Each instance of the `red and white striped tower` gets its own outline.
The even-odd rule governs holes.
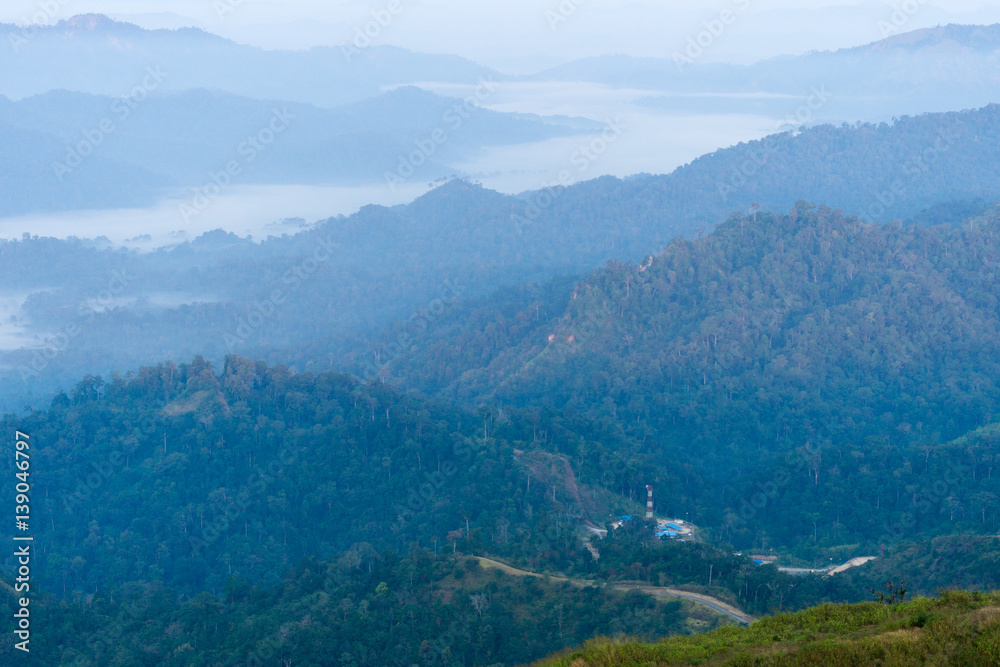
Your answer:
[[[648,520],[653,518],[653,488],[650,484],[646,486],[647,492],[647,501],[645,518]]]

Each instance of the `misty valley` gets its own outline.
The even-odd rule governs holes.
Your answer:
[[[440,53],[401,47],[388,38],[417,9],[396,1],[373,9],[343,45],[310,45],[327,23],[275,22],[272,38],[301,35],[297,49],[221,36],[249,28],[240,3],[222,3],[217,35],[189,16],[145,7],[133,23],[95,1],[92,14],[37,7],[43,19],[0,25],[0,202],[0,401],[8,527],[0,577],[7,613],[0,663],[14,665],[616,666],[643,665],[997,665],[1000,656],[1000,24],[954,23],[923,28],[901,5],[879,39],[771,57],[720,59],[739,44],[741,21],[757,26],[779,13],[738,2],[706,10],[681,50],[652,57],[609,50],[625,43],[614,22],[582,58],[526,53],[522,68],[450,53],[444,24]],[[569,2],[534,17],[567,52],[587,34],[578,12],[636,11],[614,1],[607,8]],[[651,22],[673,15],[641,3]]]

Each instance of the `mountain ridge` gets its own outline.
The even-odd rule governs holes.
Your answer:
[[[0,54],[0,65],[10,72],[0,84],[0,93],[18,99],[56,88],[114,96],[130,91],[142,77],[139,73],[149,66],[162,66],[168,73],[162,89],[215,88],[243,96],[314,104],[321,107],[332,107],[365,99],[392,85],[431,80],[474,85],[496,73],[490,69],[456,56],[417,53],[393,46],[370,46],[348,56],[338,47],[316,47],[307,51],[272,51],[237,43],[197,28],[148,30],[97,14],[71,18],[51,26],[33,26],[29,39],[22,36],[23,28],[12,24],[0,25],[19,45]]]
[[[402,87],[379,93],[371,98],[329,109],[307,104],[250,98],[219,90],[151,91],[120,98],[61,90],[49,91],[14,102],[0,95],[0,122],[41,134],[33,146],[23,146],[11,159],[24,155],[44,156],[50,165],[19,171],[19,180],[34,179],[34,188],[9,188],[0,215],[8,216],[43,210],[52,211],[76,208],[119,207],[105,197],[87,202],[86,190],[60,189],[41,199],[36,192],[48,188],[61,172],[52,165],[64,164],[59,182],[76,180],[86,171],[93,179],[115,181],[87,156],[76,156],[77,167],[66,166],[70,155],[87,150],[116,164],[130,165],[161,178],[157,187],[123,189],[123,203],[156,203],[167,185],[200,187],[230,160],[241,159],[241,183],[349,184],[386,183],[386,174],[396,172],[434,127],[446,133],[444,140],[437,142],[410,175],[425,182],[456,173],[455,164],[485,147],[525,143],[583,133],[596,124],[585,119],[555,118],[498,112],[414,87]],[[268,131],[276,113],[291,115],[282,124],[281,140],[252,153],[252,161],[238,151],[248,138]],[[164,136],[184,136],[171,142],[161,140]]]

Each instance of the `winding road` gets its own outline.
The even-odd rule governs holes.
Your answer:
[[[703,605],[717,612],[725,615],[742,624],[750,624],[757,620],[734,606],[720,599],[696,593],[669,588],[640,585],[616,584],[607,587],[619,591],[639,590],[644,593],[658,597],[676,597],[686,599]],[[526,576],[541,577],[545,575],[516,568],[492,559],[477,556],[476,558],[484,568],[495,568],[516,576]],[[564,581],[577,586],[600,586],[596,582],[551,575],[548,577],[554,581]]]
[[[712,597],[671,588],[653,587],[633,585],[616,585],[610,587],[619,590],[638,590],[647,594],[660,597],[678,597],[690,600],[704,605],[718,612],[728,616],[740,623],[745,624],[753,623],[757,619],[743,612],[737,608],[721,600]]]

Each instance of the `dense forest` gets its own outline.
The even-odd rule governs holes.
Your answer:
[[[0,603],[16,611],[0,624],[0,664],[127,666],[993,665],[1000,661],[1000,104],[989,98],[1000,60],[1000,26],[947,26],[901,33],[863,47],[723,65],[740,39],[694,63],[736,18],[757,49],[780,16],[872,12],[872,7],[750,13],[725,9],[688,42],[699,55],[672,59],[536,55],[487,60],[516,66],[517,76],[491,70],[461,56],[425,55],[386,45],[381,35],[406,3],[287,22],[283,0],[245,9],[226,31],[285,44],[296,33],[295,51],[237,43],[193,28],[149,30],[92,13],[63,21],[43,6],[43,25],[5,25],[13,51],[0,53],[12,75],[0,81],[0,433],[12,454],[0,462],[13,508],[13,546],[0,555]],[[308,46],[364,12],[365,27],[344,47]],[[149,14],[135,20],[163,23],[188,20],[178,14]],[[608,44],[623,15],[603,14]],[[430,15],[392,25],[401,38]]]
[[[59,394],[48,410],[6,419],[5,428],[28,429],[40,447],[33,495],[42,514],[35,543],[42,555],[35,577],[51,595],[43,600],[36,618],[49,629],[35,659],[63,664],[212,664],[226,655],[265,660],[281,655],[300,664],[366,664],[408,664],[419,659],[436,664],[511,664],[530,661],[598,634],[648,637],[699,632],[727,621],[702,607],[613,589],[621,583],[676,587],[710,595],[757,615],[829,602],[858,602],[886,573],[911,577],[914,590],[932,590],[941,584],[979,586],[995,574],[992,557],[967,541],[901,544],[884,565],[835,576],[791,576],[733,551],[728,545],[659,541],[646,521],[631,521],[601,539],[588,537],[584,522],[640,508],[618,492],[642,487],[644,463],[619,459],[594,478],[558,450],[575,441],[581,453],[602,448],[556,418],[486,409],[473,413],[339,374],[301,375],[232,356],[218,375],[204,359],[143,369],[131,378],[84,378],[70,395]],[[475,556],[499,557],[530,571],[552,573],[541,579],[482,568]],[[948,558],[947,574],[927,565]]]
[[[577,476],[578,461],[557,453],[560,445],[600,451],[601,445],[554,422],[541,431],[536,419],[484,409],[474,413],[400,393],[381,383],[362,384],[345,374],[299,375],[232,356],[218,377],[206,361],[144,369],[134,378],[85,378],[71,395],[59,394],[49,410],[6,419],[4,427],[27,429],[40,446],[33,492],[39,521],[36,545],[46,556],[35,576],[49,589],[64,595],[158,581],[186,595],[222,590],[231,576],[276,585],[301,558],[348,553],[362,557],[389,549],[402,553],[416,545],[425,550],[499,557],[531,570],[597,580],[635,579],[673,585],[702,582],[702,563],[721,558],[716,585],[731,585],[738,596],[751,561],[722,551],[694,552],[653,541],[651,527],[635,522],[593,545],[585,526],[641,508],[627,498],[649,478],[641,462],[618,457],[597,476]],[[773,600],[759,593],[748,609],[765,612]],[[650,570],[652,558],[669,568]]]
[[[49,410],[7,422],[29,430],[43,446],[37,451],[36,511],[42,518],[35,544],[46,552],[46,567],[39,574],[51,588],[64,592],[122,585],[135,580],[162,581],[183,591],[220,590],[230,574],[275,582],[303,556],[345,551],[357,542],[405,550],[412,543],[455,551],[448,539],[491,546],[494,554],[529,553],[554,568],[586,571],[590,556],[576,537],[568,499],[545,500],[554,491],[520,473],[514,448],[530,448],[531,442],[496,437],[490,414],[481,416],[399,394],[383,384],[362,384],[345,374],[293,375],[282,367],[271,368],[231,356],[219,377],[205,360],[144,369],[132,378],[85,378],[70,396],[59,394]]]
[[[599,633],[653,635],[694,632],[724,621],[706,609],[615,589],[620,585],[682,587],[759,615],[827,602],[859,602],[886,577],[906,577],[914,592],[995,585],[997,510],[997,410],[998,212],[992,209],[957,225],[875,225],[802,202],[788,215],[735,216],[703,239],[682,240],[635,264],[616,261],[579,279],[556,279],[459,301],[432,326],[396,330],[412,336],[365,379],[334,372],[302,372],[229,354],[218,369],[202,357],[104,377],[88,375],[42,409],[4,418],[4,429],[29,431],[38,446],[34,482],[38,582],[52,595],[43,612],[61,627],[76,627],[80,645],[58,647],[79,664],[169,660],[259,650],[231,630],[249,624],[300,637],[284,646],[306,665],[317,650],[363,664],[399,644],[412,661],[430,628],[494,599],[489,622],[483,607],[472,610],[480,624],[454,641],[460,664],[529,661]],[[118,656],[88,657],[91,610],[113,617],[138,599],[158,600]],[[661,541],[641,519],[612,529],[611,517],[640,514],[646,483],[657,487],[657,514],[687,519],[698,527],[694,542]],[[776,566],[813,566],[876,554],[878,562],[833,576],[792,576]],[[399,641],[352,634],[346,599]],[[345,618],[309,631],[288,609]],[[502,560],[522,573],[480,572],[474,556]],[[546,615],[560,620],[558,633],[525,620]],[[322,571],[334,577],[338,592],[321,594]],[[757,565],[753,553],[780,554],[779,564]],[[557,577],[534,585],[521,570]],[[402,618],[407,604],[420,606],[419,620]]]
[[[654,637],[702,631],[730,621],[699,605],[613,589],[618,582],[649,582],[718,596],[754,613],[858,597],[857,589],[835,579],[808,578],[808,586],[725,549],[659,541],[649,525],[637,520],[595,542],[583,526],[593,517],[637,511],[639,505],[604,489],[576,484],[571,462],[531,434],[539,425],[487,409],[473,413],[337,374],[300,374],[231,356],[219,374],[204,360],[145,368],[132,377],[84,378],[71,393],[55,396],[49,409],[5,418],[4,428],[28,430],[37,444],[32,492],[37,520],[35,582],[47,591],[34,620],[46,635],[34,658],[43,664],[213,664],[224,656],[288,656],[298,664],[327,664],[322,656],[337,655],[338,664],[408,664],[421,659],[437,664],[511,664],[533,660],[598,634]],[[498,557],[554,579],[483,570],[474,556]],[[626,486],[642,485],[635,465],[623,462],[610,467]],[[581,436],[561,430],[559,437],[584,442]],[[705,580],[705,567],[715,568],[715,577]]]
[[[846,544],[871,552],[913,535],[967,531],[995,534],[998,524],[997,438],[994,423],[998,405],[997,373],[1000,285],[995,271],[1000,224],[994,210],[958,228],[867,224],[828,209],[801,204],[789,216],[736,217],[702,240],[674,242],[668,249],[637,264],[615,262],[575,283],[569,296],[543,287],[498,295],[495,302],[469,303],[387,365],[385,378],[406,387],[473,404],[485,402],[594,431],[593,439],[607,448],[563,449],[596,476],[609,452],[626,452],[651,466],[670,512],[718,527],[717,538],[738,547],[792,546],[806,559]]]
[[[23,341],[0,353],[0,408],[42,407],[51,393],[89,373],[105,375],[171,359],[178,362],[200,354],[219,365],[231,353],[316,371],[337,370],[358,374],[385,359],[380,347],[398,343],[399,326],[410,324],[409,338],[434,325],[455,303],[526,283],[543,284],[559,276],[578,276],[614,260],[638,262],[668,246],[678,236],[693,238],[709,232],[734,211],[748,212],[756,202],[765,210],[787,212],[802,198],[822,202],[877,222],[911,218],[922,223],[949,222],[980,212],[975,202],[999,200],[997,125],[1000,107],[901,119],[891,124],[828,125],[781,133],[704,156],[668,175],[596,179],[565,187],[556,185],[516,196],[504,195],[461,180],[452,181],[403,207],[366,206],[353,215],[327,219],[298,234],[298,226],[276,225],[274,235],[257,243],[218,231],[150,254],[114,249],[106,241],[33,238],[0,242],[0,298],[17,301],[15,322],[3,322]]]
[[[653,638],[667,632],[684,634],[713,628],[726,623],[714,614],[679,601],[659,601],[637,592],[626,594],[543,579],[507,575],[498,569],[484,570],[474,558],[439,557],[416,546],[403,556],[391,551],[357,554],[354,550],[326,563],[307,558],[287,573],[279,586],[264,588],[233,578],[216,595],[204,594],[179,600],[175,592],[154,583],[132,585],[106,593],[75,595],[61,602],[49,597],[41,603],[34,622],[46,630],[29,658],[35,665],[320,665],[382,665],[523,664],[601,633]]]

